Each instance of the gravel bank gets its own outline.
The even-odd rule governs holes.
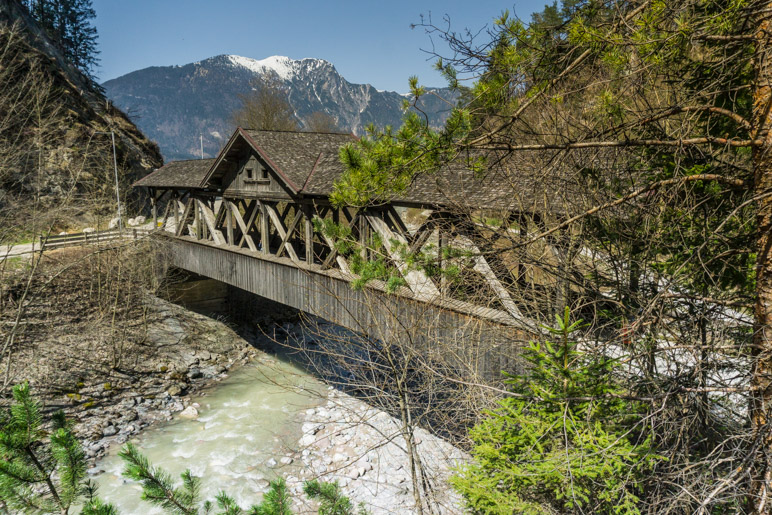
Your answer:
[[[330,388],[326,403],[320,407],[307,410],[303,415],[303,436],[299,439],[296,453],[283,457],[285,464],[289,459],[301,461],[300,477],[291,476],[287,478],[289,486],[296,494],[300,492],[303,480],[317,478],[327,481],[337,481],[346,495],[357,504],[361,501],[372,514],[415,513],[415,503],[413,495],[409,461],[399,429],[398,421],[386,413],[371,407],[354,397]],[[462,513],[461,499],[447,483],[453,467],[468,461],[468,455],[445,441],[419,428],[415,433],[422,462],[433,491],[433,507],[437,513]]]

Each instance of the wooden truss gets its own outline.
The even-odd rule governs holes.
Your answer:
[[[152,193],[155,226],[179,237],[186,237],[260,254],[288,259],[298,266],[322,269],[336,269],[345,276],[353,277],[349,260],[339,252],[335,241],[319,229],[318,220],[329,219],[347,229],[352,239],[365,254],[378,252],[397,269],[415,298],[428,301],[449,296],[449,288],[444,276],[438,278],[430,277],[419,268],[409,266],[404,256],[423,251],[435,257],[440,267],[447,266],[446,247],[462,250],[473,263],[473,269],[486,284],[498,302],[513,318],[523,319],[521,311],[509,291],[523,275],[519,264],[510,271],[489,248],[489,238],[468,219],[437,210],[431,212],[421,225],[410,230],[394,206],[372,209],[336,208],[328,204],[283,202],[248,198],[225,198],[209,196],[197,191],[169,190],[159,195]],[[368,245],[375,236],[383,244],[377,252]],[[167,194],[164,211],[159,217],[156,208]]]

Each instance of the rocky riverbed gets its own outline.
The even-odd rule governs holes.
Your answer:
[[[227,491],[244,507],[260,502],[270,479],[281,476],[287,480],[298,513],[315,513],[315,505],[301,495],[303,481],[314,478],[338,482],[345,494],[373,514],[415,513],[409,460],[395,419],[355,398],[325,385],[303,370],[261,351],[256,351],[247,363],[230,371],[226,379],[196,396],[186,396],[180,400],[163,397],[160,414],[170,413],[172,419],[155,424],[138,435],[112,435],[113,443],[129,438],[156,464],[162,466],[175,476],[187,468],[202,479],[202,497],[211,499],[221,488]],[[466,456],[448,443],[418,428],[416,434],[420,456],[433,490],[435,511],[441,513],[461,513],[459,497],[446,484],[452,467],[463,462]],[[98,461],[92,471],[100,485],[102,496],[119,507],[122,513],[163,513],[139,500],[139,487],[121,476],[123,465],[112,448],[108,456]],[[177,414],[171,414],[168,404],[186,408]],[[259,342],[261,337],[248,338]]]
[[[318,407],[309,409],[303,414],[302,435],[298,442],[296,457],[303,463],[298,477],[288,476],[288,482],[292,490],[299,493],[304,479],[319,478],[328,481],[337,481],[346,495],[356,503],[363,503],[370,513],[416,513],[410,463],[398,421],[384,412],[373,408],[360,400],[328,387],[327,401]],[[468,456],[447,442],[419,428],[415,432],[418,453],[427,478],[432,488],[431,503],[435,513],[461,513],[461,498],[447,485],[453,467],[464,463]]]
[[[135,366],[129,373],[114,373],[109,383],[84,386],[65,395],[68,415],[75,420],[76,434],[82,439],[88,458],[95,459],[104,456],[111,445],[125,443],[131,436],[156,423],[171,420],[174,412],[190,418],[197,416],[197,407],[191,400],[196,393],[226,377],[230,368],[247,362],[258,353],[250,344],[222,322],[194,313],[174,304],[151,296],[148,300],[153,313],[153,320],[147,328],[145,345],[155,350],[145,356],[141,366]]]

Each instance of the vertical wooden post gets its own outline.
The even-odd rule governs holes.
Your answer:
[[[179,219],[180,215],[179,211],[180,203],[181,202],[178,195],[178,192],[175,190],[172,194],[171,202],[173,203],[174,211],[173,209],[174,214],[174,218],[175,224],[174,228],[175,232],[179,232]]]
[[[448,294],[448,281],[446,275],[447,263],[447,259],[444,258],[444,250],[448,245],[448,236],[441,224],[438,227],[438,257],[441,271],[440,282],[440,291],[443,297]]]
[[[223,198],[223,200],[225,207],[226,224],[227,240],[227,244],[234,245],[233,220],[231,203]]]
[[[312,222],[313,210],[308,206],[303,206],[304,221],[305,243],[305,259],[307,265],[311,265],[314,263],[313,228]]]
[[[270,228],[269,224],[268,215],[265,205],[262,201],[256,201],[259,202],[260,216],[260,228],[262,252],[265,253],[270,253],[270,236],[269,232]]]
[[[361,216],[359,222],[359,243],[361,247],[361,256],[364,261],[367,261],[368,257],[367,245],[368,241],[368,223],[365,216]],[[377,213],[375,216],[379,216]],[[366,213],[362,213],[363,215]]]
[[[196,239],[202,239],[202,233],[200,211],[200,207],[197,199],[193,199],[194,219],[194,226],[196,235]]]
[[[158,219],[157,204],[158,196],[157,191],[154,187],[151,191],[151,203],[152,209],[153,227],[154,231],[158,226]]]

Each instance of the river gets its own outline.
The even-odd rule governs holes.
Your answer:
[[[260,502],[270,480],[281,475],[285,478],[295,501],[301,502],[303,480],[313,478],[337,482],[355,504],[364,503],[371,514],[414,513],[415,502],[412,492],[409,463],[399,425],[393,417],[323,383],[307,372],[272,354],[260,352],[257,357],[243,366],[234,368],[225,379],[189,400],[198,413],[187,417],[184,412],[175,414],[171,420],[152,425],[130,440],[157,466],[164,468],[177,479],[186,468],[201,479],[201,499],[212,499],[221,490],[225,490],[244,508]],[[460,500],[446,482],[454,467],[468,458],[464,453],[443,440],[417,427],[415,434],[419,452],[434,493],[434,508],[437,513],[459,513]],[[124,464],[118,456],[119,446],[113,446],[107,456],[97,462],[94,471],[104,471],[95,475],[100,497],[114,504],[122,515],[164,513],[141,499],[140,485],[123,477]],[[307,342],[316,337],[301,326],[284,324],[288,341]],[[313,510],[313,505],[296,503],[295,508],[302,512]]]
[[[191,419],[175,415],[173,420],[152,427],[131,440],[154,464],[168,470],[176,479],[187,467],[201,479],[201,498],[211,499],[221,488],[230,493],[243,506],[260,502],[269,480],[279,475],[297,474],[297,464],[271,468],[265,464],[272,459],[278,462],[295,448],[302,433],[303,413],[321,403],[326,388],[312,377],[292,365],[267,357],[237,369],[221,382],[192,401],[198,404],[199,418]],[[141,486],[122,477],[123,462],[117,455],[116,447],[96,465],[105,472],[96,477],[101,497],[117,506],[122,514],[164,513],[140,499]]]

